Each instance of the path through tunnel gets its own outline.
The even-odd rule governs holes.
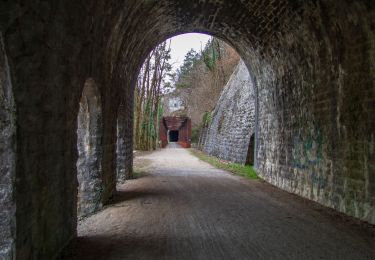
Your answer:
[[[143,173],[142,177],[130,181],[119,188],[119,192],[102,212],[82,221],[78,229],[79,239],[64,252],[63,260],[108,259],[291,259],[301,259],[301,254],[313,259],[371,259],[375,254],[375,242],[372,238],[373,233],[354,228],[355,225],[342,225],[337,216],[323,207],[299,198],[263,182],[242,179],[199,160],[187,150],[172,144],[168,148],[152,152],[137,152],[134,165],[136,170],[142,169]],[[143,165],[146,160],[149,166]]]
[[[292,0],[238,1],[226,0],[216,1],[186,0],[88,1],[16,1],[5,1],[2,5],[0,28],[8,61],[14,99],[15,128],[15,166],[1,169],[1,183],[12,186],[5,192],[15,199],[9,204],[11,223],[15,223],[13,232],[1,227],[0,233],[9,236],[1,241],[0,249],[11,246],[17,259],[53,259],[76,234],[77,220],[77,118],[82,91],[87,79],[95,79],[101,97],[103,126],[99,141],[102,155],[100,201],[106,204],[116,192],[116,128],[119,105],[123,100],[128,108],[121,112],[129,120],[126,125],[128,150],[132,148],[134,89],[140,68],[150,51],[170,37],[187,32],[197,32],[211,34],[231,44],[241,56],[254,81],[256,98],[255,167],[262,179],[280,188],[375,225],[375,154],[374,150],[375,124],[373,119],[375,94],[374,70],[375,34],[375,6],[373,1],[357,0],[296,1]],[[300,212],[294,216],[298,219],[315,215],[315,211]],[[156,206],[145,200],[140,204],[149,208]],[[286,214],[276,215],[275,219],[294,217]],[[6,91],[1,88],[1,105]],[[245,226],[252,222],[236,219]],[[104,251],[112,247],[103,242]],[[159,223],[152,223],[149,228],[156,228]],[[127,156],[130,162],[133,155],[130,151]],[[268,223],[270,229],[280,230]],[[307,236],[304,240],[316,243]],[[305,248],[298,248],[302,256]],[[279,244],[275,239],[268,244]],[[230,204],[225,214],[230,214]]]

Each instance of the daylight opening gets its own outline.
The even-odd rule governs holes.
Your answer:
[[[192,33],[180,35],[167,40],[156,47],[147,57],[140,71],[135,90],[135,120],[134,139],[135,149],[146,151],[169,147],[168,143],[175,143],[184,148],[192,148],[201,150],[208,155],[217,157],[225,161],[253,165],[254,150],[249,160],[249,143],[255,128],[255,95],[253,82],[247,67],[238,54],[230,45],[219,39],[208,35]]]

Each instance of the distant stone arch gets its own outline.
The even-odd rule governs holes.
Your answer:
[[[93,79],[88,79],[85,83],[80,103],[77,124],[77,143],[78,155],[77,168],[78,190],[78,196],[77,209],[78,217],[81,218],[94,213],[102,207],[102,195],[103,191],[102,176],[102,135],[103,137],[101,98],[97,85]]]
[[[0,189],[0,259],[13,259],[15,251],[15,210],[16,204],[14,196],[15,174],[15,134],[16,130],[15,121],[15,105],[14,103],[10,71],[1,32],[0,33],[0,134]]]

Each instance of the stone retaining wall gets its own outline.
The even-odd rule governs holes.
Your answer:
[[[243,61],[241,61],[224,89],[212,115],[212,120],[207,133],[203,150],[207,153],[222,159],[238,163],[245,164],[249,147],[250,137],[254,133],[255,123],[255,99],[254,86],[248,70]]]

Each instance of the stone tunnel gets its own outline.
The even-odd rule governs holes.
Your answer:
[[[191,148],[191,132],[192,134],[191,119],[183,116],[172,116],[170,117],[163,117],[160,123],[159,134],[162,148],[165,148],[170,142],[174,142],[185,148]]]
[[[101,125],[93,144],[86,137],[88,150],[95,144],[100,146],[100,156],[96,156],[97,175],[100,179],[100,193],[95,199],[97,207],[107,202],[116,190],[117,145],[119,137],[123,145],[122,162],[125,172],[131,173],[132,157],[133,92],[139,69],[148,53],[158,44],[170,37],[187,32],[206,33],[222,39],[233,46],[241,56],[250,72],[255,89],[256,110],[255,143],[255,166],[261,178],[278,187],[375,225],[375,2],[367,0],[279,0],[162,0],[130,0],[28,1],[14,0],[0,2],[0,36],[1,40],[0,61],[1,170],[0,175],[0,259],[52,259],[76,236],[77,216],[77,163],[80,153],[77,148],[77,124],[83,90],[87,80],[98,88],[95,102],[100,108],[102,120],[97,120]]]

